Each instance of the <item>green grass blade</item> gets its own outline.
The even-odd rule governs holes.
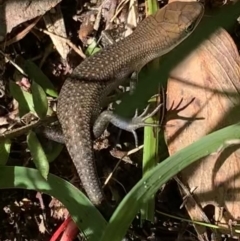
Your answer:
[[[142,164],[143,176],[144,176],[157,165],[159,158],[159,128],[153,127],[144,127],[144,138],[143,157]],[[148,220],[152,222],[154,221],[155,205],[155,197],[154,195],[142,206],[141,211],[141,218],[144,219]],[[148,123],[152,123],[157,124],[158,122],[155,118],[151,117],[145,122]]]
[[[159,133],[158,129],[153,127],[144,127],[144,142],[143,155],[142,166],[143,176],[144,176],[154,167],[155,167],[158,162],[159,158],[158,157],[158,151]],[[155,200],[153,195],[142,207],[141,210],[141,219],[144,220],[144,219],[148,220],[152,222],[154,221],[155,205]],[[146,13],[147,15],[151,15],[155,13],[158,9],[158,4],[156,0],[146,0]],[[148,64],[149,70],[160,67],[159,66],[159,59],[155,59],[155,60]],[[146,119],[146,123],[156,123],[158,122],[153,120],[155,119],[151,117],[147,121]]]
[[[145,1],[146,3],[146,11],[147,15],[150,15],[154,13],[158,10],[158,4],[157,0],[147,0]]]

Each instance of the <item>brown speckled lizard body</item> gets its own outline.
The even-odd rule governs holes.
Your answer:
[[[195,28],[201,19],[204,11],[203,5],[197,2],[173,2],[161,9],[155,14],[146,18],[145,20],[141,22],[133,33],[122,41],[114,44],[106,48],[83,61],[73,72],[71,76],[67,78],[61,90],[58,102],[57,113],[64,135],[67,148],[74,163],[84,188],[89,198],[96,206],[100,206],[104,200],[104,195],[96,172],[93,148],[93,141],[92,126],[100,112],[101,108],[100,103],[106,89],[116,81],[125,78],[134,71],[138,71],[146,64],[153,59],[167,53],[185,39]]]

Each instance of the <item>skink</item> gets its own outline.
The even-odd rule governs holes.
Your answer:
[[[122,41],[116,43],[106,48],[94,55],[84,60],[73,72],[66,80],[60,92],[57,108],[57,115],[62,128],[67,148],[78,173],[84,188],[88,196],[94,205],[101,206],[105,200],[103,191],[96,171],[93,147],[93,137],[92,127],[101,110],[100,102],[107,88],[108,88],[116,82],[127,77],[134,71],[139,71],[146,64],[152,60],[169,52],[191,34],[201,20],[204,12],[204,8],[202,4],[198,2],[172,2],[145,19],[140,23],[133,33]]]

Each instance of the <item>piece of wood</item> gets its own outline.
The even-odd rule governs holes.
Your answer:
[[[240,61],[237,49],[230,35],[225,30],[220,29],[207,40],[201,44],[198,48],[179,65],[175,68],[171,75],[175,77],[169,79],[167,93],[167,104],[168,108],[166,134],[170,155],[208,134],[223,127],[239,122],[240,118]],[[213,154],[195,163],[182,171],[179,176],[183,183],[192,191],[195,187],[194,196],[204,210],[208,206],[209,210],[215,210],[215,214],[208,217],[225,223],[223,227],[227,227],[230,221],[239,219],[240,215],[240,161],[239,163],[240,152],[238,143],[225,143],[233,146],[222,151],[220,149],[217,153]],[[190,215],[193,220],[203,220],[201,214],[196,207],[196,203],[189,199],[186,203],[186,207]],[[197,230],[200,235],[204,235],[206,231],[204,227],[197,226]],[[223,217],[217,217],[218,211],[220,207],[224,207]],[[229,230],[225,231],[229,234]]]

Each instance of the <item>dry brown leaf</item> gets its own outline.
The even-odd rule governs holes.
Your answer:
[[[87,13],[84,17],[81,25],[80,26],[80,30],[79,28],[78,34],[79,38],[83,43],[85,46],[87,43],[87,41],[89,36],[94,30],[94,26],[95,18],[94,14],[90,12],[91,13]]]
[[[181,149],[191,144],[207,134],[223,127],[239,122],[240,118],[240,111],[239,107],[240,99],[240,64],[238,51],[232,39],[226,31],[222,29],[219,30],[207,40],[176,68],[171,74],[174,78],[169,79],[167,95],[169,112],[167,116],[168,121],[166,131],[170,155]],[[192,190],[197,187],[194,193],[195,198],[203,208],[208,207],[216,212],[213,217],[209,217],[227,224],[231,221],[239,219],[240,215],[240,164],[239,159],[240,155],[239,146],[234,145],[232,148],[228,148],[222,152],[215,153],[195,163],[182,171],[180,175],[182,182]],[[189,214],[193,220],[204,220],[196,207],[196,204],[189,199],[186,204]],[[218,212],[220,207],[225,207],[225,211],[221,220],[217,220]],[[200,234],[205,233],[205,228],[198,226],[197,229]]]
[[[0,29],[2,29],[0,32],[0,38],[4,37],[7,33],[11,32],[12,29],[18,25],[22,23],[44,14],[49,10],[57,5],[60,1],[61,0],[47,0],[43,1],[39,0],[31,1],[32,0],[23,1],[7,0],[9,1],[4,1],[4,4],[0,5]],[[5,32],[1,31],[5,29]]]
[[[106,26],[112,25],[111,24],[110,22],[113,17],[117,7],[118,1],[119,0],[104,0],[102,3],[101,8],[102,6],[102,16],[106,23]]]
[[[67,38],[67,33],[64,22],[63,17],[60,6],[56,6],[54,10],[55,11],[50,11],[46,14],[43,17],[46,27],[48,31],[62,37]],[[53,35],[50,35],[50,37],[56,48],[61,57],[65,60],[66,60],[68,55],[70,51],[70,48],[65,41],[63,41]]]
[[[129,35],[133,32],[133,28],[136,28],[138,21],[138,2],[135,0],[130,0],[129,7],[129,15],[128,13],[126,28],[125,37]]]

